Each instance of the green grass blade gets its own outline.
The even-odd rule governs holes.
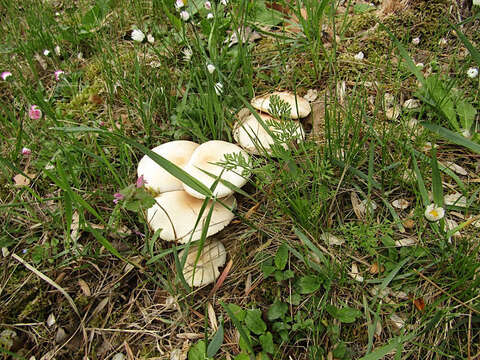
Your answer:
[[[426,81],[424,76],[406,50],[403,46],[397,39],[393,33],[389,30],[380,22],[380,29],[385,30],[397,48],[401,56],[404,60],[409,70],[415,75],[417,79],[422,85],[422,86],[426,86]]]
[[[423,178],[418,167],[418,166],[414,152],[412,151],[411,155],[412,159],[413,170],[415,175],[420,193],[422,200],[422,202],[424,206],[428,206],[430,203],[428,192],[425,185]]]
[[[435,124],[422,122],[420,124],[431,131],[435,133],[441,137],[453,143],[467,148],[476,153],[480,154],[480,144],[474,142],[457,133],[451,131],[441,126]]]
[[[450,24],[450,25],[455,31],[457,35],[463,43],[470,53],[473,59],[476,63],[479,67],[480,65],[480,53],[473,45],[468,39],[465,35],[460,29],[459,27],[454,24]]]
[[[438,166],[435,147],[433,147],[432,152],[431,162],[432,174],[432,189],[434,201],[437,206],[443,206],[443,191],[441,175]]]

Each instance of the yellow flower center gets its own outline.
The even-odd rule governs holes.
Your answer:
[[[439,215],[438,211],[436,209],[432,209],[430,212],[430,216],[431,215],[434,217],[438,217]]]

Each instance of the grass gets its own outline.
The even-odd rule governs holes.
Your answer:
[[[467,68],[478,66],[478,16],[459,25],[457,16],[470,17],[477,13],[445,1],[405,1],[405,8],[385,13],[379,1],[370,9],[352,1],[250,2],[212,3],[213,20],[208,20],[203,1],[186,3],[192,19],[183,23],[173,3],[166,0],[50,2],[1,0],[0,5],[4,41],[0,47],[0,71],[12,71],[12,76],[0,83],[0,182],[0,245],[2,249],[0,280],[0,358],[40,358],[47,354],[56,358],[113,358],[115,354],[144,359],[183,358],[256,359],[474,359],[479,357],[479,231],[470,217],[478,215],[478,114],[471,115],[470,106],[478,110],[479,79],[466,76]],[[128,208],[125,203],[113,204],[114,194],[135,183],[137,162],[150,148],[174,139],[231,141],[235,114],[256,95],[286,89],[304,96],[309,88],[319,91],[312,115],[302,121],[308,140],[286,149],[276,147],[272,156],[254,157],[252,164],[244,164],[253,174],[239,195],[235,221],[213,237],[225,244],[232,266],[220,288],[190,289],[179,275],[182,260],[177,254],[186,246],[163,242],[148,228],[142,206]],[[425,207],[432,202],[445,208],[446,217],[459,223],[461,238],[445,229],[445,220],[431,223],[424,218]],[[260,40],[227,46],[230,36],[246,25],[262,35]],[[397,119],[386,118],[387,109],[413,97],[421,100],[419,109],[402,109]],[[131,41],[130,30],[137,28],[155,37],[154,44]],[[468,198],[468,207],[445,204],[446,196],[456,191]],[[419,89],[417,82],[445,79],[444,87]],[[169,170],[207,194],[211,192],[173,167]],[[27,114],[31,104],[43,110],[42,119],[32,121]],[[450,161],[467,170],[464,176],[446,167]],[[406,199],[410,205],[402,210],[391,205],[397,199]],[[470,125],[471,139],[463,137],[460,125]],[[340,240],[340,245],[329,244],[327,232]],[[53,73],[61,68],[66,75],[57,82]],[[29,184],[17,184],[13,177],[21,174]],[[353,58],[360,50],[366,55],[362,61]],[[223,83],[223,93],[215,92],[216,83]],[[32,151],[29,157],[20,153],[25,146]],[[56,320],[51,326],[46,323],[52,313]],[[213,64],[216,70],[210,74],[205,65]],[[412,117],[422,124],[412,129]],[[410,241],[411,246],[399,246],[399,241]],[[414,37],[421,37],[418,45],[411,44]],[[425,150],[428,141],[437,147]],[[226,160],[231,167],[239,159]]]

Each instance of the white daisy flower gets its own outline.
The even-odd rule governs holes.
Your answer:
[[[473,78],[472,79],[477,77],[478,75],[478,68],[474,67],[467,69],[467,74],[469,78]]]
[[[184,7],[184,3],[183,0],[176,0],[175,4],[175,8],[178,10]]]
[[[43,52],[44,56],[49,56],[50,55],[50,51],[47,49],[46,48]]]
[[[225,6],[227,5],[228,1],[226,0],[220,0],[220,3]]]
[[[214,65],[212,64],[207,64],[207,69],[210,74],[212,74],[215,70],[216,69]]]
[[[437,204],[432,203],[426,207],[425,214],[426,219],[430,221],[434,222],[438,221],[444,217],[445,213],[444,209],[442,207],[435,205]]]
[[[214,85],[215,91],[218,97],[219,96],[223,93],[223,84],[219,82]]]
[[[185,20],[185,22],[189,20],[190,16],[190,15],[187,11],[184,11],[180,12],[180,17],[184,22]]]
[[[138,42],[143,42],[144,38],[145,40],[145,36],[144,33],[140,30],[138,29],[134,29],[131,34],[131,39]]]
[[[153,44],[155,40],[153,35],[152,34],[148,34],[147,37],[147,41],[151,44]]]
[[[412,39],[412,44],[417,45],[420,43],[420,37],[417,37]]]
[[[214,18],[214,17],[213,13],[208,13],[207,15],[207,19],[210,20]]]

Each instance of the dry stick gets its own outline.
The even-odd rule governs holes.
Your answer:
[[[472,320],[472,313],[470,310],[469,315],[468,327],[467,340],[467,359],[469,360],[473,359],[471,357],[471,338]]]
[[[80,320],[80,328],[81,326],[86,348],[87,344],[88,344],[84,321],[76,305],[73,300],[67,292],[59,285],[57,283],[41,272],[20,257],[13,253],[11,256],[16,260],[22,264],[29,270],[55,288],[61,292],[65,297],[69,303]],[[87,358],[87,353],[85,355]]]
[[[480,314],[480,311],[468,305],[464,302],[454,296],[449,294],[448,292],[444,290],[439,286],[427,277],[421,273],[414,269],[412,270],[416,273],[423,279],[432,285],[436,288],[441,292],[462,305],[475,313]]]
[[[212,289],[209,294],[209,297],[211,297],[222,285],[231,269],[231,268],[233,265],[233,261],[234,260],[230,259],[222,273],[218,280]]]

